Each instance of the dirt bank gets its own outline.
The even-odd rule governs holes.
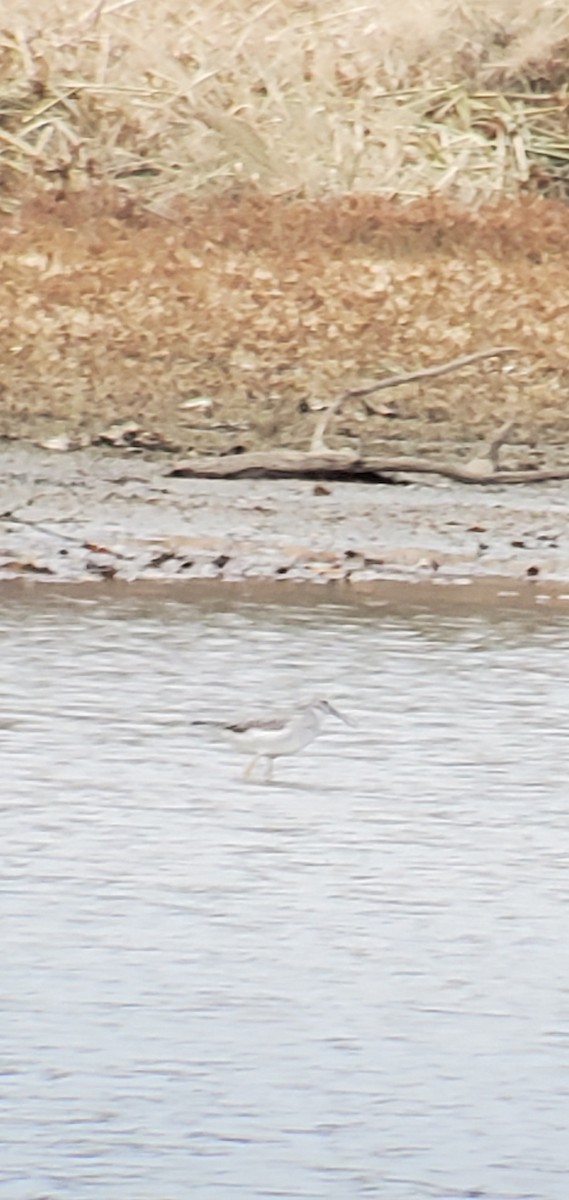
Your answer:
[[[512,347],[511,352],[448,376],[403,386],[382,396],[388,403],[348,403],[330,431],[331,446],[360,446],[368,453],[393,452],[403,443],[423,452],[466,452],[505,420],[515,419],[514,462],[538,466],[545,452],[563,453],[569,427],[566,400],[569,377],[569,209],[560,202],[530,196],[469,212],[442,200],[422,200],[408,206],[367,195],[306,202],[250,194],[181,204],[167,221],[135,209],[120,195],[95,187],[80,195],[53,192],[0,219],[0,359],[2,363],[0,435],[45,440],[60,437],[89,441],[114,421],[136,423],[144,435],[185,453],[222,453],[276,445],[305,448],[315,423],[314,407],[388,373],[412,371],[497,345]]]
[[[327,444],[368,455],[406,455],[467,462],[504,422],[514,424],[501,458],[506,470],[567,466],[569,355],[569,224],[564,204],[530,197],[471,212],[432,199],[406,207],[370,196],[311,202],[276,200],[254,194],[181,207],[169,222],[135,211],[110,192],[92,194],[47,196],[3,218],[0,347],[3,370],[0,432],[3,436],[0,575],[63,581],[205,579],[336,583],[369,588],[386,579],[457,581],[505,578],[519,587],[545,583],[551,595],[569,583],[568,484],[476,487],[410,477],[386,485],[247,480],[190,480],[169,475],[175,463],[196,455],[228,455],[265,448],[306,449],[322,409],[347,388],[365,386],[385,374],[416,370],[499,345],[512,350],[444,377],[426,379],[344,404],[326,431]],[[122,451],[103,451],[97,444],[115,423],[128,427],[115,438]],[[85,447],[64,453],[44,447]]]

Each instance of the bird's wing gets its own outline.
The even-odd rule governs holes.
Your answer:
[[[243,733],[256,730],[276,731],[284,728],[286,722],[281,719],[274,718],[272,719],[264,719],[254,720],[237,724],[226,725],[225,728],[235,733]]]

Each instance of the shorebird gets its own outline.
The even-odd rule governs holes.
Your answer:
[[[321,733],[324,716],[331,715],[349,725],[353,723],[325,699],[318,699],[309,704],[297,706],[289,717],[268,719],[253,719],[245,722],[227,723],[214,720],[200,719],[192,721],[192,725],[206,726],[216,730],[223,738],[229,741],[241,751],[254,755],[244,773],[244,778],[250,778],[259,761],[266,760],[264,778],[267,782],[272,776],[274,759],[281,756],[296,753],[315,739]]]

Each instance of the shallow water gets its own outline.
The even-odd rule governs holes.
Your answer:
[[[34,592],[6,597],[0,617],[2,797],[0,1088],[3,1150],[0,1195],[8,1200],[229,1200],[466,1197],[566,1200],[569,1043],[567,704],[569,619],[540,612],[448,611],[389,604],[281,606],[197,595],[91,599]],[[326,735],[295,757],[279,761],[273,786],[242,781],[243,758],[188,724],[196,716],[243,716],[316,695],[328,695],[358,723],[354,731],[330,720]]]

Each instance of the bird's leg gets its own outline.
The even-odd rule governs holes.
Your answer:
[[[252,759],[246,768],[243,774],[243,779],[249,779],[251,776],[259,760],[260,755],[255,755]]]
[[[273,758],[267,756],[266,761],[267,764],[264,778],[266,783],[267,782],[271,781],[273,774],[273,770],[274,762]]]

